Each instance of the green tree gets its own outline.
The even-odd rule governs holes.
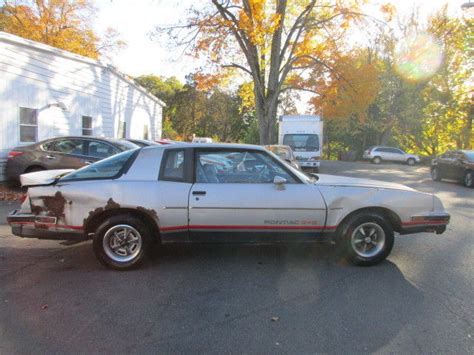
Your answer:
[[[149,74],[151,75],[143,75],[135,78],[135,82],[148,90],[152,94],[167,104],[163,111],[163,121],[162,134],[164,138],[175,139],[181,139],[179,132],[175,130],[173,123],[175,118],[177,109],[176,96],[183,89],[184,85],[175,77],[163,78],[165,77]]]

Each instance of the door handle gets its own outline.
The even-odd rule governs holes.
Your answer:
[[[192,194],[195,195],[206,195],[206,191],[193,191]]]
[[[52,160],[56,159],[56,157],[52,155],[46,155],[46,159]]]

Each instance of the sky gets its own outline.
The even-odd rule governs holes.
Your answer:
[[[200,63],[187,56],[183,56],[180,50],[169,48],[166,44],[164,39],[152,39],[150,35],[157,25],[164,26],[174,24],[186,18],[187,10],[197,0],[96,0],[97,14],[94,25],[99,33],[103,32],[107,27],[112,27],[118,30],[123,38],[128,44],[127,48],[115,54],[111,58],[112,63],[121,71],[132,76],[147,74],[154,74],[162,76],[175,76],[182,80],[189,73],[200,66]],[[400,13],[409,13],[414,6],[419,8],[421,13],[424,17],[440,8],[448,0],[399,0],[393,2]],[[449,8],[454,13],[459,15],[461,5],[469,0],[449,0]],[[386,1],[371,1],[365,10],[369,13]]]

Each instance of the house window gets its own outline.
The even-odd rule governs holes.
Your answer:
[[[143,139],[148,140],[149,138],[149,130],[148,125],[144,125],[143,138]]]
[[[126,138],[126,122],[122,121],[120,121],[119,124],[118,134],[118,138]]]
[[[27,143],[36,142],[38,138],[37,110],[35,109],[20,107],[20,143]]]
[[[92,122],[92,117],[88,116],[82,116],[82,135],[85,136],[91,136],[93,135]]]

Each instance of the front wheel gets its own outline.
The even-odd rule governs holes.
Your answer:
[[[394,241],[394,234],[393,229],[389,222],[381,215],[369,212],[357,214],[344,223],[340,235],[340,245],[346,259],[356,265],[365,266],[369,266],[377,264],[384,260],[390,253],[393,247]]]
[[[118,215],[107,218],[97,229],[93,241],[94,252],[99,261],[104,265],[113,269],[120,270],[126,270],[134,268],[143,263],[150,248],[150,233],[147,227],[140,219],[127,215]]]
[[[407,161],[407,163],[410,167],[411,166],[415,165],[416,161],[415,163],[415,159],[411,158],[410,157]]]
[[[382,160],[380,157],[374,157],[372,160],[373,163],[378,165],[379,164],[383,161]]]
[[[474,172],[471,171],[467,171],[464,177],[463,183],[464,181],[464,186],[472,188],[473,186],[474,188]]]

